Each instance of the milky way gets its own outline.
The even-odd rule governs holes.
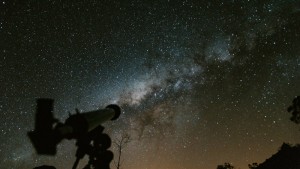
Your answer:
[[[263,0],[210,2],[165,0],[160,2],[144,1],[120,2],[116,1],[64,2],[57,1],[45,2],[18,2],[3,1],[0,20],[1,58],[1,89],[0,110],[1,114],[0,161],[3,168],[31,168],[44,164],[53,165],[59,168],[70,168],[75,160],[75,141],[64,140],[58,147],[58,153],[54,157],[38,156],[32,146],[26,133],[34,128],[35,99],[42,97],[53,98],[55,102],[54,109],[55,116],[62,122],[77,108],[81,111],[89,111],[104,107],[114,102],[122,107],[122,114],[117,121],[104,123],[105,131],[115,140],[126,132],[132,139],[124,150],[122,168],[127,169],[141,168],[148,169],[156,168],[171,169],[195,168],[212,169],[226,161],[242,169],[246,169],[248,164],[255,162],[260,163],[275,153],[283,142],[295,144],[300,142],[299,127],[289,120],[290,115],[285,111],[295,96],[299,95],[300,73],[300,5],[298,0],[283,1]],[[87,161],[86,157],[80,164],[82,168]],[[112,148],[115,153],[117,147]]]

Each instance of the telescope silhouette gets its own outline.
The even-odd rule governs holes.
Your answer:
[[[79,142],[78,140],[88,137],[90,133],[94,133],[99,130],[101,132],[105,129],[100,125],[103,123],[110,120],[116,120],[120,116],[121,110],[119,106],[112,104],[107,106],[106,108],[93,111],[80,113],[78,109],[76,114],[69,116],[64,123],[59,122],[58,120],[54,118],[53,111],[53,107],[54,99],[42,98],[37,100],[37,107],[35,119],[35,129],[27,133],[35,149],[38,154],[51,155],[56,155],[56,148],[60,141],[64,139],[75,139]],[[100,130],[98,129],[102,127],[103,129]]]

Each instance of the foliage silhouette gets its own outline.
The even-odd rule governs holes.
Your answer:
[[[218,164],[217,169],[234,169],[236,168],[229,163],[225,163],[223,165],[219,165]]]
[[[289,145],[291,144],[283,143],[278,152],[272,156],[264,162],[258,165],[255,169],[299,169],[300,167],[300,145],[293,146]]]
[[[249,169],[258,169],[256,168],[260,165],[257,163],[251,163],[253,164],[248,164]]]
[[[292,113],[292,117],[289,119],[297,124],[299,124],[300,122],[300,96],[296,96],[298,97],[294,98],[293,103],[292,105],[288,107],[288,112],[291,112]]]

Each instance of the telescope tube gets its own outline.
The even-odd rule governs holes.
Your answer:
[[[75,138],[80,136],[91,131],[103,123],[109,120],[115,120],[120,116],[121,110],[119,106],[112,104],[113,105],[109,105],[104,109],[97,110],[89,112],[72,115],[67,119],[63,128],[66,129],[71,132],[71,135],[67,137]]]

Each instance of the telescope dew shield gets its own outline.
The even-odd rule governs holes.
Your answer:
[[[114,105],[109,105],[104,109],[88,112],[84,114],[83,115],[86,120],[88,124],[88,132],[94,129],[101,124],[105,122],[110,120],[114,120],[118,118],[120,115],[121,111],[119,107],[120,106]]]

